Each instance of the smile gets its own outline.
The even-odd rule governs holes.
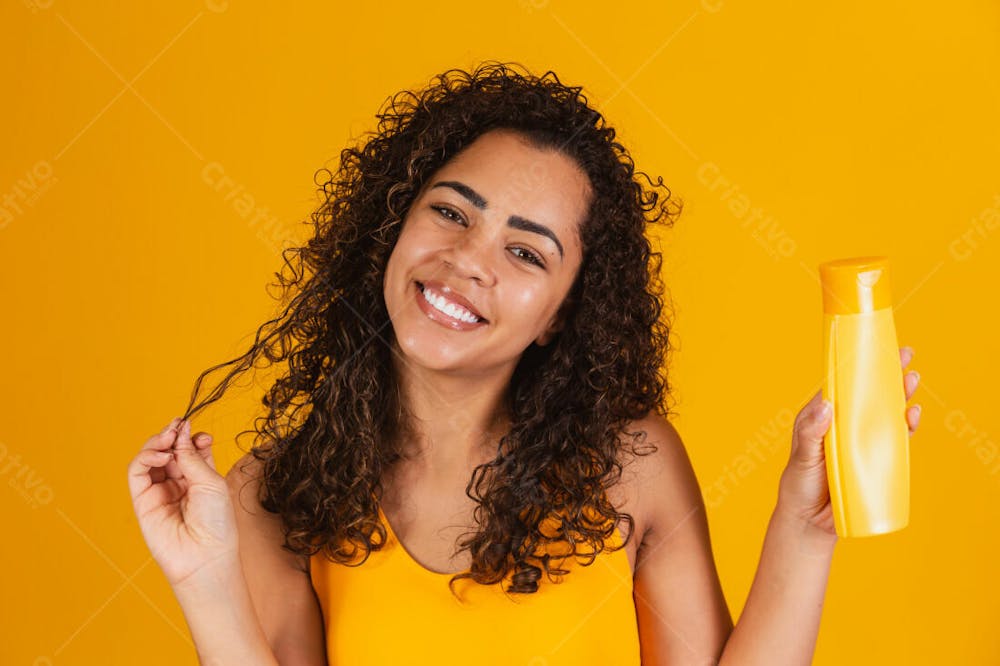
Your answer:
[[[419,283],[415,283],[416,287],[416,298],[418,306],[432,320],[454,330],[464,331],[479,328],[487,324],[486,320],[472,313],[465,308],[450,301],[442,295],[428,288]]]

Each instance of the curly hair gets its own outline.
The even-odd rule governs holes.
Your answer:
[[[651,223],[672,225],[682,206],[663,184],[634,169],[634,163],[600,113],[589,107],[580,87],[563,85],[552,70],[536,78],[520,64],[485,61],[471,72],[448,69],[418,93],[403,91],[387,99],[376,129],[341,151],[339,169],[316,172],[322,202],[312,215],[313,236],[303,246],[284,249],[282,271],[274,273],[281,288],[279,314],[259,327],[247,353],[200,373],[185,418],[218,399],[236,376],[265,362],[288,364],[261,399],[267,414],[254,420],[255,440],[246,460],[260,464],[259,502],[267,511],[281,515],[285,549],[304,557],[318,553],[343,564],[359,564],[385,545],[387,533],[377,514],[384,473],[401,455],[397,441],[408,426],[384,332],[392,333],[382,291],[384,272],[410,205],[433,173],[487,130],[516,130],[539,149],[556,150],[576,161],[589,178],[593,198],[579,232],[584,257],[564,305],[570,305],[563,328],[549,345],[529,345],[517,364],[507,394],[512,427],[498,442],[496,458],[476,467],[466,488],[479,529],[461,538],[458,548],[471,552],[472,567],[448,581],[470,578],[481,584],[496,584],[511,576],[508,593],[536,593],[543,568],[548,577],[569,573],[553,566],[544,546],[555,543],[573,547],[569,554],[590,565],[620,521],[628,525],[623,548],[635,529],[631,514],[617,512],[604,493],[620,479],[625,454],[637,455],[646,433],[627,431],[628,423],[653,411],[668,416],[666,364],[670,326],[663,318],[661,259],[644,234]],[[195,405],[203,379],[214,370],[235,365],[207,398]]]

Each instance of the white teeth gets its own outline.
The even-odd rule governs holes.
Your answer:
[[[456,319],[470,323],[476,323],[481,320],[468,311],[449,302],[443,297],[432,294],[429,290],[425,288],[423,292],[424,299],[436,309]]]

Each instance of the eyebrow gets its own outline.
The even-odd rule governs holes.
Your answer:
[[[517,215],[511,215],[507,221],[507,226],[541,235],[551,239],[559,250],[560,258],[564,258],[564,251],[563,246],[555,233],[548,227],[533,221]],[[478,193],[466,184],[456,181],[440,181],[432,185],[431,189],[442,187],[451,188],[468,200],[475,207],[482,210],[488,208],[488,202]]]

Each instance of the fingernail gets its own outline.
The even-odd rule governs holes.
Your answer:
[[[913,371],[913,373],[915,377],[916,382],[919,382],[920,378],[920,373],[917,371]]]
[[[821,403],[816,415],[817,420],[823,420],[830,414],[831,408],[830,402],[824,399]]]

